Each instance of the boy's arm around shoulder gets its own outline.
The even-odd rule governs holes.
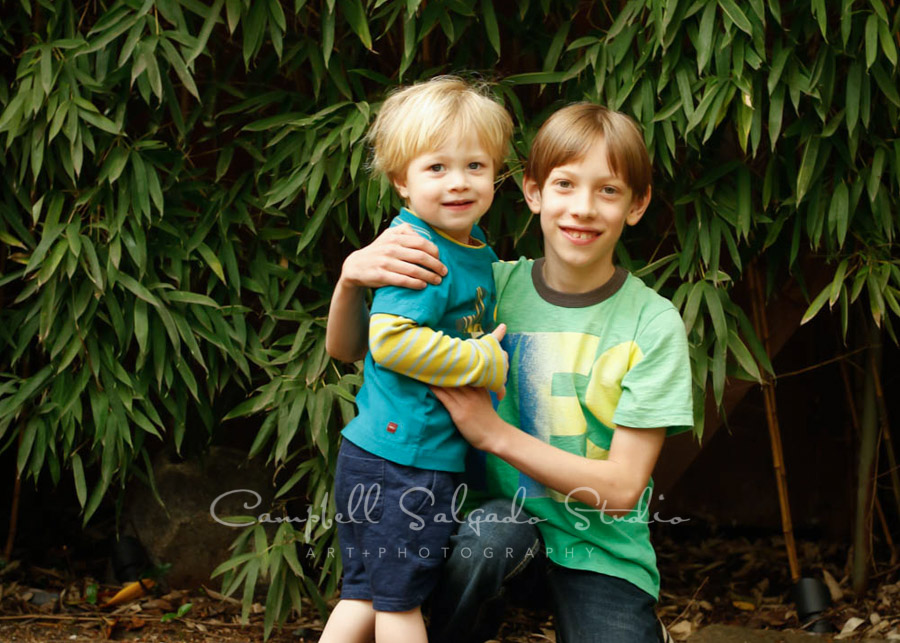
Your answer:
[[[367,348],[366,342],[368,321],[368,312],[364,297],[364,287],[351,285],[341,279],[336,286],[331,299],[326,330],[326,351],[332,358],[347,362],[353,362],[363,358]]]
[[[367,349],[367,330],[369,321],[364,295],[365,289],[386,286],[394,286],[420,290],[431,284],[441,284],[441,276],[447,273],[446,267],[438,259],[438,247],[415,232],[408,223],[386,229],[373,243],[350,254],[342,265],[342,271],[331,300],[326,331],[326,350],[331,357],[347,362],[356,361],[364,357]]]

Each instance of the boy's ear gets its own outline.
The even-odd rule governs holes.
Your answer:
[[[393,184],[398,193],[402,199],[408,199],[408,192],[405,177],[399,177],[394,179],[393,180]]]
[[[646,194],[642,197],[634,199],[630,210],[626,217],[627,224],[631,226],[636,225],[640,220],[648,208],[652,195],[652,188],[648,186]]]
[[[539,214],[541,210],[541,186],[532,178],[526,175],[523,178],[522,190],[527,204],[530,210],[535,214]]]

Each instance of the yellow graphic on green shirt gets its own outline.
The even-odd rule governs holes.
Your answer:
[[[635,342],[628,341],[603,349],[601,339],[595,335],[573,332],[552,333],[510,333],[501,344],[510,356],[510,371],[506,397],[500,406],[502,416],[518,408],[517,425],[525,432],[566,451],[594,459],[606,459],[615,425],[613,418],[622,390],[622,382],[627,372],[644,357]],[[565,497],[520,473],[516,486],[525,487],[528,497],[549,496],[561,501]]]

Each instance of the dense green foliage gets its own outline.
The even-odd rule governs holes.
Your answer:
[[[502,257],[540,254],[538,231],[515,186],[531,136],[548,113],[570,100],[590,99],[630,113],[642,126],[657,169],[654,204],[641,226],[627,234],[619,259],[676,302],[689,332],[698,402],[709,385],[720,403],[728,375],[757,378],[771,367],[746,315],[731,296],[747,265],[762,256],[771,284],[800,272],[803,257],[837,265],[832,285],[811,297],[810,317],[828,302],[838,307],[846,330],[855,300],[894,337],[891,315],[900,315],[897,241],[900,172],[898,40],[900,8],[883,1],[636,0],[608,3],[525,0],[496,8],[489,0],[99,0],[5,0],[0,11],[0,54],[5,59],[0,86],[0,434],[3,449],[17,449],[20,474],[49,485],[71,474],[87,522],[103,500],[116,500],[133,475],[153,485],[151,455],[159,449],[205,446],[228,417],[250,416],[262,423],[249,455],[265,454],[284,480],[278,496],[298,495],[317,507],[330,487],[337,428],[352,412],[352,395],[361,380],[353,369],[331,364],[324,351],[324,317],[331,285],[345,253],[374,235],[399,203],[387,184],[367,174],[364,135],[385,91],[396,84],[447,72],[474,72],[499,81],[495,90],[516,118],[515,151],[485,227]],[[224,571],[229,592],[244,586],[247,607],[259,579],[269,578],[267,627],[285,618],[301,597],[334,590],[334,562],[321,556],[333,531],[308,523],[305,534],[283,524],[273,540],[258,526],[245,531]],[[321,565],[300,564],[294,541],[306,541]]]

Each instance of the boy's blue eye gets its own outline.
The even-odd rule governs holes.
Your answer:
[[[557,182],[557,186],[564,189],[569,188],[572,186],[571,182],[567,180],[563,179],[562,179],[558,181]]]
[[[470,162],[468,166],[469,168],[470,169],[475,170],[480,169],[484,165],[480,162]]]
[[[435,172],[439,172],[443,170],[443,165],[441,164],[434,164],[428,167],[429,170]]]

